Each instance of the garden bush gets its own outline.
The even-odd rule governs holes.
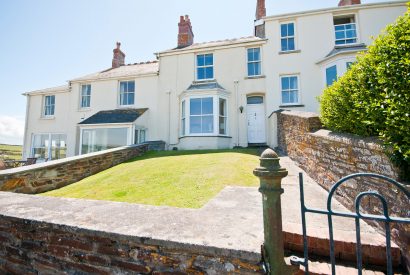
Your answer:
[[[328,129],[339,132],[346,132],[362,136],[379,136],[386,146],[387,151],[390,155],[393,162],[400,168],[402,179],[409,180],[410,176],[410,7],[407,12],[384,30],[373,42],[368,48],[367,52],[359,55],[355,64],[341,77],[332,85],[326,88],[323,94],[319,99],[321,108],[321,121]]]

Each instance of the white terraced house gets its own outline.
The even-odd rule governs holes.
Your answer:
[[[27,98],[26,124],[24,142],[24,157],[36,157],[40,159],[55,159],[98,151],[119,146],[160,140],[165,141],[167,149],[201,149],[243,147],[254,144],[265,144],[272,147],[277,146],[276,117],[275,111],[282,109],[318,112],[319,106],[317,99],[325,87],[344,73],[355,60],[357,53],[364,50],[371,42],[371,36],[377,36],[386,25],[393,22],[407,10],[405,0],[370,4],[360,4],[360,0],[341,0],[338,7],[294,13],[266,16],[265,0],[258,0],[257,5],[254,36],[195,44],[190,18],[182,15],[179,24],[178,44],[176,48],[156,53],[156,61],[125,65],[125,54],[121,51],[119,42],[113,52],[112,67],[103,71],[70,80],[67,85],[24,93]]]

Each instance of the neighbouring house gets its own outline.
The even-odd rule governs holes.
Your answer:
[[[325,87],[329,85],[349,68],[358,52],[364,51],[371,42],[371,36],[377,36],[384,27],[406,11],[406,1],[395,1],[362,5],[359,0],[341,0],[338,7],[270,16],[266,16],[265,0],[257,0],[254,36],[195,44],[192,25],[189,16],[181,16],[179,22],[178,44],[175,48],[156,53],[156,61],[127,64],[119,42],[113,52],[112,67],[103,71],[70,80],[67,85],[24,93],[27,99],[26,127],[24,141],[24,157],[36,157],[42,159],[55,159],[93,152],[118,146],[160,140],[166,141],[167,149],[196,149],[244,147],[254,144],[265,144],[273,147],[277,146],[276,116],[273,112],[279,109],[303,110],[317,112],[319,107],[317,98]]]

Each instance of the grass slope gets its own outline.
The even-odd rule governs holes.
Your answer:
[[[0,159],[21,159],[22,155],[22,146],[18,145],[12,145],[0,144]]]
[[[163,205],[186,208],[200,208],[227,185],[248,186],[258,186],[258,179],[253,175],[252,171],[258,164],[257,150],[242,149],[237,150],[181,151],[149,152],[145,156],[137,158],[104,171],[63,188],[42,194],[48,196],[95,199],[156,205]]]

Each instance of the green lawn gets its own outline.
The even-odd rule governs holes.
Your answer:
[[[18,145],[10,145],[0,144],[0,159],[16,159],[14,160],[21,159],[22,157],[22,146]]]
[[[149,152],[145,155],[116,166],[63,188],[42,194],[48,196],[92,199],[128,202],[155,205],[163,205],[186,208],[200,208],[223,189],[226,185],[249,186],[258,186],[258,180],[253,174],[253,169],[259,165],[257,150],[247,149],[235,150],[181,151]]]

